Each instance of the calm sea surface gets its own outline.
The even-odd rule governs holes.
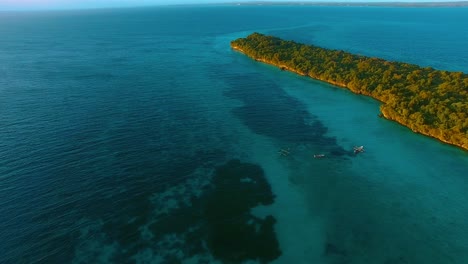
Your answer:
[[[180,6],[131,9],[24,13],[0,13],[0,263],[252,263],[256,262],[338,264],[468,263],[468,153],[426,137],[414,134],[402,126],[377,117],[379,104],[373,100],[251,60],[229,48],[230,41],[256,31],[315,45],[447,70],[468,72],[468,8],[420,8],[244,6]],[[356,156],[351,153],[354,145],[365,145],[366,152]],[[317,153],[327,154],[322,160],[312,158]],[[278,155],[280,149],[288,150],[289,156]]]

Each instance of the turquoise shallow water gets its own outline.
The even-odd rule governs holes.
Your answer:
[[[0,263],[195,263],[228,262],[323,263],[468,263],[468,194],[468,157],[466,152],[413,133],[397,124],[378,118],[378,103],[370,99],[253,61],[230,49],[229,41],[256,31],[321,46],[443,69],[468,72],[468,21],[465,8],[410,8],[294,7],[181,6],[135,9],[26,13],[0,13],[0,233]],[[366,145],[366,152],[356,157],[350,153],[354,145]],[[284,157],[277,154],[279,148],[289,148],[291,155]],[[327,153],[327,159],[312,159],[315,153]]]

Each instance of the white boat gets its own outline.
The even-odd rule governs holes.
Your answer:
[[[288,156],[290,154],[289,149],[289,148],[285,149],[281,149],[277,152],[281,155],[284,156]]]
[[[361,153],[359,152],[364,152],[364,146],[358,146],[360,147],[356,146],[354,148],[354,154]]]

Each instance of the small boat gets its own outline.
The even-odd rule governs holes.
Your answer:
[[[281,149],[277,152],[281,155],[284,156],[288,156],[290,154],[289,149],[289,148],[287,149]]]
[[[314,154],[314,158],[321,158],[325,157],[325,154]]]
[[[355,154],[359,153],[364,152],[364,146],[358,146],[360,147],[355,146],[354,149],[354,154]]]

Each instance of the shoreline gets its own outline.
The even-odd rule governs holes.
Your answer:
[[[459,144],[447,141],[441,137],[413,129],[410,124],[406,124],[395,119],[396,118],[391,118],[385,110],[382,110],[382,107],[385,103],[381,100],[369,94],[363,93],[357,93],[342,83],[315,78],[284,65],[279,65],[275,63],[268,61],[264,59],[256,58],[250,56],[245,53],[243,49],[242,49],[237,46],[231,44],[232,49],[239,52],[256,61],[271,65],[279,68],[282,70],[286,70],[302,76],[306,77],[329,84],[342,88],[345,88],[351,92],[355,94],[364,95],[372,98],[380,102],[381,104],[379,116],[388,120],[396,123],[405,127],[410,130],[414,133],[430,137],[439,141],[439,142],[453,146],[465,151],[468,152],[468,145],[466,146]]]
[[[239,3],[235,2],[225,3],[229,5],[254,6],[308,6],[331,7],[391,7],[414,8],[440,8],[463,7],[468,7],[468,1],[436,1],[432,2],[430,1],[416,2],[418,1],[400,2],[393,1],[373,2],[367,1],[353,1],[349,2],[345,1],[332,2],[320,1],[313,2],[295,1],[291,2],[283,1],[250,1]]]

